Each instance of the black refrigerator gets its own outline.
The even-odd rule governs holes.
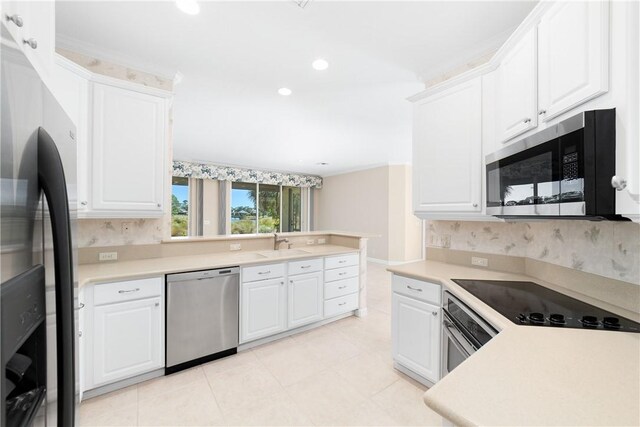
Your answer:
[[[0,382],[2,405],[0,412],[0,426],[56,426],[70,427],[76,424],[76,409],[78,397],[77,372],[77,299],[75,229],[77,211],[75,126],[57,102],[3,24],[1,28],[0,59],[0,139],[0,364],[2,371]]]

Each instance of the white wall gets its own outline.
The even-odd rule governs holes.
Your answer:
[[[315,230],[337,230],[361,232],[375,234],[380,236],[369,239],[367,251],[369,257],[390,262],[401,262],[419,259],[422,253],[422,229],[421,222],[411,214],[411,170],[409,165],[391,165],[331,176],[323,178],[323,187],[315,192]]]

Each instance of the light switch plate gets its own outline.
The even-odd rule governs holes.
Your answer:
[[[324,238],[319,238],[318,240],[318,244],[324,244],[326,243],[326,239]]]
[[[308,239],[306,243],[308,244],[306,245],[313,245],[315,243],[315,239]]]
[[[118,258],[118,253],[116,252],[101,252],[103,253],[99,253],[99,261],[116,261]]]
[[[431,234],[429,240],[429,246],[433,247],[442,248],[450,248],[451,244],[451,236],[449,235],[439,235]]]
[[[234,244],[230,244],[230,251],[237,251],[241,250],[241,245],[240,243],[236,243]]]

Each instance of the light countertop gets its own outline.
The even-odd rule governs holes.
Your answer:
[[[250,252],[246,251],[213,253],[209,254],[155,258],[115,262],[106,262],[78,265],[78,286],[81,287],[89,283],[100,283],[174,273],[232,266],[276,263],[291,260],[358,252],[357,249],[343,246],[331,245],[316,245],[302,248],[295,248],[276,251],[265,250]]]
[[[461,266],[432,260],[387,268],[391,272],[413,278],[440,283],[468,304],[501,332],[444,378],[426,392],[424,398],[426,404],[441,415],[457,425],[640,425],[640,334],[595,330],[540,328],[515,324],[454,283],[450,279],[528,280],[597,305],[597,301],[578,295],[556,285],[523,275]]]

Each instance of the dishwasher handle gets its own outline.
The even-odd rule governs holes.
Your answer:
[[[239,267],[227,267],[229,268],[224,268],[200,271],[185,273],[171,274],[166,276],[167,278],[167,283],[195,280],[205,280],[220,277],[235,275],[239,275]]]

